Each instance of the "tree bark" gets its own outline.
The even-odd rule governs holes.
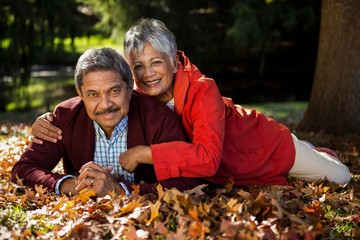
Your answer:
[[[321,132],[336,135],[360,134],[360,0],[322,0],[320,33],[318,53],[313,85],[308,107],[306,111],[303,119],[298,125],[297,130],[311,132]]]

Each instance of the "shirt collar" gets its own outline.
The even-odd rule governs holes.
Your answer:
[[[166,104],[167,108],[168,106],[173,112],[174,110],[174,98],[173,98],[168,102]]]
[[[126,115],[115,127],[113,131],[110,139],[118,137],[120,135],[126,131],[128,123],[128,115]],[[102,128],[100,126],[97,122],[93,121],[95,130],[95,134],[97,137],[104,138],[106,139],[106,135]]]

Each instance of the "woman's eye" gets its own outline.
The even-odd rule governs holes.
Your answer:
[[[154,61],[153,64],[154,65],[159,65],[163,62],[159,60],[158,61]]]
[[[134,67],[134,71],[135,69],[137,71],[142,69],[142,65],[135,65]]]

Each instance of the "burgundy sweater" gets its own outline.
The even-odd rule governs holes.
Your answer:
[[[63,139],[55,143],[45,142],[41,145],[31,143],[26,149],[20,159],[14,166],[12,170],[12,181],[16,183],[17,177],[23,180],[24,185],[32,187],[36,184],[41,185],[54,192],[55,183],[65,175],[52,171],[62,158],[65,174],[71,174],[76,175],[82,166],[89,161],[93,161],[95,148],[95,132],[92,120],[88,116],[83,101],[78,97],[74,97],[59,104],[54,111],[54,124],[62,130]],[[178,116],[167,107],[152,98],[135,91],[134,90],[130,103],[130,109],[128,115],[128,134],[127,145],[128,149],[138,145],[148,145],[172,141],[185,141],[185,136],[180,123]],[[135,182],[140,183],[140,194],[143,194],[154,191],[157,180],[153,165],[145,164],[141,164],[135,171]],[[180,190],[190,189],[198,185],[202,182],[200,179],[192,178],[174,178],[159,182],[166,188],[176,187]],[[171,156],[167,157],[171,162]],[[126,183],[128,187],[131,184]]]

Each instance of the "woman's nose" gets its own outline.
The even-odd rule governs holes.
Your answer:
[[[152,66],[147,66],[149,67],[145,67],[145,75],[144,73],[145,77],[147,77],[148,78],[154,75],[155,73],[155,72]]]

